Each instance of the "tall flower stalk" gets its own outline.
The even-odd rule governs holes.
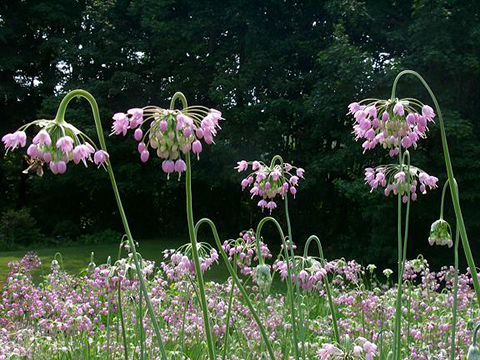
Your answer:
[[[210,323],[205,292],[205,284],[199,257],[197,237],[194,228],[191,175],[191,165],[190,152],[195,153],[198,157],[202,150],[201,138],[207,144],[212,144],[218,128],[218,121],[222,119],[219,111],[201,106],[195,106],[189,107],[186,98],[181,92],[177,92],[172,97],[169,110],[154,106],[149,106],[142,108],[133,108],[124,113],[116,113],[113,117],[112,133],[118,135],[126,135],[129,129],[134,131],[134,137],[138,142],[138,150],[142,162],[147,162],[150,157],[150,151],[154,150],[157,156],[162,159],[162,169],[167,175],[168,180],[172,173],[176,172],[180,181],[181,174],[185,172],[186,206],[187,222],[197,285],[208,351],[208,356],[210,360],[216,359],[214,342]],[[182,110],[174,109],[177,99],[182,103]],[[150,125],[144,129],[149,121]]]
[[[201,218],[195,225],[195,235],[197,235],[200,227],[204,224],[208,225],[212,232],[214,239],[230,275],[234,283],[242,294],[243,301],[245,302],[251,313],[259,329],[262,338],[266,346],[268,354],[271,360],[275,360],[275,355],[264,326],[257,312],[252,303],[248,294],[238,276],[235,270],[230,262],[227,254],[223,248],[215,225],[212,220],[205,218]],[[267,221],[272,221],[275,225],[282,239],[284,239],[283,231],[279,223],[274,219],[269,217]],[[259,258],[262,255],[258,254]]]
[[[365,180],[371,186],[372,191],[380,187],[384,188],[384,192],[387,197],[392,193],[397,195],[397,270],[398,274],[393,346],[392,353],[394,360],[399,360],[401,355],[402,294],[403,290],[403,275],[405,267],[408,241],[410,206],[412,201],[416,201],[418,189],[422,194],[426,193],[427,187],[432,189],[437,187],[438,178],[429,175],[424,171],[411,165],[409,149],[416,147],[419,140],[426,137],[428,129],[428,123],[434,121],[435,113],[431,107],[411,98],[397,99],[393,90],[390,100],[369,99],[349,104],[349,112],[355,117],[354,132],[357,140],[363,139],[362,148],[366,151],[373,149],[378,145],[389,151],[391,157],[398,156],[398,164],[385,165],[365,169]],[[404,229],[402,229],[402,203],[406,203],[405,220]]]
[[[88,91],[77,89],[68,93],[61,102],[54,120],[38,120],[26,125],[18,131],[19,135],[8,134],[2,138],[7,147],[14,148],[19,145],[24,147],[25,141],[21,132],[32,125],[39,125],[42,129],[33,140],[29,155],[41,161],[49,163],[51,171],[55,174],[65,172],[68,161],[72,160],[76,163],[83,161],[85,165],[88,158],[94,153],[94,162],[99,165],[103,164],[106,168],[108,173],[124,229],[129,243],[141,289],[144,294],[149,316],[155,331],[158,346],[161,352],[162,360],[168,360],[161,336],[160,327],[156,318],[147,290],[135,245],[121,200],[120,196],[105,142],[98,105],[95,99]],[[65,115],[68,105],[72,99],[78,97],[86,99],[91,106],[97,134],[101,150],[93,151],[92,147],[94,143],[89,137],[65,121]],[[55,147],[51,144],[53,140]],[[74,143],[78,145],[73,148]]]
[[[185,155],[186,161],[186,181],[185,185],[186,191],[186,201],[187,221],[190,240],[192,247],[192,255],[195,268],[195,272],[200,299],[200,303],[202,310],[205,332],[207,342],[209,357],[212,360],[216,360],[215,350],[209,317],[206,297],[205,292],[205,286],[203,277],[203,273],[200,266],[200,261],[198,251],[197,235],[195,231],[195,226],[193,212],[192,194],[191,175],[191,167],[190,154],[188,151]],[[181,101],[183,108],[187,108],[188,106],[185,96],[182,93],[178,92],[173,95],[170,105],[170,110],[174,109],[175,102],[177,99]]]
[[[301,352],[301,356],[306,360],[306,352],[305,341],[306,335],[301,293],[295,257],[293,237],[289,213],[288,198],[289,194],[295,196],[299,179],[304,177],[304,169],[295,167],[288,163],[284,163],[282,156],[276,155],[272,159],[269,166],[259,161],[254,161],[250,163],[244,160],[238,162],[236,169],[240,172],[246,171],[251,164],[253,172],[242,180],[241,184],[243,189],[251,186],[250,194],[254,197],[258,195],[261,199],[257,204],[262,210],[267,209],[271,212],[278,207],[274,199],[279,196],[283,199],[285,207],[285,214],[287,227],[288,241],[282,238],[288,270],[293,272],[293,278],[290,274],[287,283],[287,289],[290,305],[294,355],[296,360],[300,359],[300,351],[298,347],[299,339],[302,347]],[[266,217],[258,224],[256,236],[260,266],[264,265],[259,242],[261,229],[266,221],[271,218]],[[291,279],[295,279],[295,289],[291,283]],[[298,324],[295,316],[298,310]]]
[[[330,309],[332,320],[332,324],[335,340],[340,345],[340,338],[336,314],[336,309],[334,304],[329,280],[327,275],[323,277],[323,281]],[[317,236],[313,235],[307,239],[305,244],[304,251],[304,259],[308,258],[309,249],[312,241],[315,241],[317,244],[319,254],[319,258],[321,262],[321,265],[325,267],[326,261],[324,257],[323,248],[320,240]]]
[[[162,169],[169,178],[172,173],[177,172],[180,180],[181,173],[185,173],[186,205],[187,222],[191,246],[192,258],[194,263],[199,302],[201,307],[209,360],[216,360],[215,347],[209,317],[202,269],[199,257],[197,235],[199,226],[204,223],[210,224],[216,242],[232,278],[240,291],[256,322],[266,346],[271,360],[276,359],[264,327],[244,288],[234,270],[229,263],[225,252],[222,248],[215,226],[210,219],[202,219],[195,225],[193,211],[191,169],[191,162],[190,151],[198,156],[202,151],[202,139],[207,145],[211,144],[219,126],[218,122],[222,119],[219,111],[201,106],[189,106],[185,97],[182,93],[178,92],[172,97],[169,110],[154,106],[131,109],[126,113],[116,113],[113,117],[112,133],[125,135],[130,130],[134,130],[134,138],[139,142],[138,146],[141,162],[149,161],[151,149],[155,150],[158,157],[162,159]],[[177,99],[181,101],[183,109],[179,110],[174,108]],[[151,122],[145,133],[142,128],[147,122]]]
[[[411,75],[417,78],[425,88],[429,94],[434,104],[437,115],[438,114],[441,137],[447,176],[449,183],[453,183],[455,179],[447,140],[445,127],[442,113],[437,100],[433,92],[430,87],[421,75],[414,71],[410,70],[404,70],[397,75],[392,88],[392,98],[395,98],[397,85],[402,76],[407,75]],[[458,190],[456,186],[449,186],[456,218],[456,222],[459,229],[463,249],[470,271],[477,298],[477,302],[480,306],[480,285],[475,264],[469,243],[460,203],[459,194]]]
[[[425,138],[429,122],[434,122],[434,117],[438,115],[448,180],[451,185],[455,181],[446,136],[443,118],[438,102],[433,92],[424,79],[417,72],[406,70],[398,74],[393,84],[390,100],[367,99],[359,103],[353,103],[349,105],[349,111],[355,118],[354,132],[357,140],[362,139],[364,152],[374,148],[379,145],[388,150],[391,157],[398,156],[399,162],[397,167],[390,165],[366,169],[365,178],[373,190],[379,187],[384,187],[387,196],[392,192],[398,196],[398,237],[398,284],[394,330],[394,338],[392,355],[394,360],[401,360],[401,336],[402,306],[401,302],[403,273],[405,265],[408,236],[409,212],[410,202],[417,200],[417,188],[422,193],[426,192],[427,186],[431,189],[436,187],[438,179],[411,165],[408,153],[408,165],[405,173],[405,156],[409,148],[416,147],[417,143],[421,138]],[[449,186],[455,211],[457,227],[459,232],[467,261],[471,274],[478,302],[480,303],[480,287],[473,257],[470,249],[459,201],[458,186]],[[397,99],[396,94],[397,84],[401,77],[408,74],[415,76],[427,90],[435,106],[435,110],[415,99],[409,98]],[[429,242],[453,245],[453,240],[441,238],[443,233],[450,233],[442,218],[441,219],[432,225],[432,230]],[[402,203],[407,203],[405,229],[402,235]],[[402,148],[407,151],[402,155]],[[454,275],[458,278],[458,272]]]

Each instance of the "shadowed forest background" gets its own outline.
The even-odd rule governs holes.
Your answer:
[[[310,234],[318,234],[324,244],[327,258],[354,257],[360,262],[394,264],[396,254],[396,199],[370,190],[364,182],[364,167],[393,162],[381,148],[362,154],[361,144],[353,141],[351,117],[346,115],[348,103],[368,97],[389,98],[392,81],[401,69],[414,69],[424,76],[436,94],[445,117],[447,134],[467,228],[475,257],[480,253],[480,141],[480,2],[473,0],[360,1],[350,0],[310,1],[113,0],[1,1],[0,6],[0,134],[11,132],[24,123],[39,118],[53,119],[61,97],[68,91],[80,87],[92,93],[99,104],[106,136],[109,132],[113,113],[147,105],[167,106],[174,91],[184,91],[190,104],[202,104],[220,109],[225,118],[215,144],[207,149],[193,162],[194,210],[197,218],[207,216],[215,221],[223,238],[230,238],[255,225],[263,214],[241,189],[241,176],[233,168],[238,160],[269,160],[275,153],[306,170],[306,180],[301,182],[296,199],[290,202],[295,242],[300,243]],[[0,251],[56,241],[80,242],[90,238],[100,239],[107,229],[121,233],[121,222],[107,175],[94,167],[70,166],[66,174],[56,177],[47,170],[42,178],[21,173],[26,166],[21,150],[4,157],[0,150]],[[157,157],[142,165],[132,135],[127,140],[109,137],[107,144],[132,231],[141,244],[141,238],[180,237],[187,233],[183,181],[167,180]],[[409,248],[410,259],[421,253],[434,265],[453,263],[453,252],[444,247],[431,248],[427,242],[430,224],[438,218],[441,188],[413,202]],[[444,181],[446,177],[438,125],[431,125],[429,135],[412,154],[412,163]],[[66,119],[93,136],[95,128],[87,102],[73,102]],[[414,97],[433,105],[418,81],[405,76],[398,89],[398,97]],[[454,225],[449,197],[445,218]],[[279,243],[277,237],[265,237],[269,244]],[[273,215],[283,220],[281,205]]]

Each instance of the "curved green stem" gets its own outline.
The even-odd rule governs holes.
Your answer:
[[[477,346],[477,341],[478,333],[480,329],[480,322],[476,327],[473,334],[472,346],[475,347]]]
[[[195,273],[200,297],[199,298],[202,311],[204,326],[206,337],[209,356],[210,360],[216,360],[215,350],[208,312],[203,275],[200,264],[197,239],[194,227],[193,204],[192,196],[191,173],[191,165],[190,154],[189,152],[185,155],[186,161],[186,199],[187,221],[190,240],[192,247],[192,253],[195,269]],[[186,97],[181,93],[177,91],[172,98],[170,105],[170,109],[173,110],[175,102],[178,98],[182,103],[183,108],[188,108]]]
[[[65,270],[64,267],[63,257],[61,253],[60,252],[56,252],[54,255],[54,261],[55,259],[58,263],[57,256],[58,256],[60,260],[61,265],[61,269],[64,270]]]
[[[446,192],[446,188],[447,189],[449,184],[449,180],[447,179],[445,182],[444,186],[442,190],[441,202],[440,211],[440,219],[443,220],[444,214],[444,204]],[[455,184],[456,182],[454,178]]]
[[[223,248],[215,225],[209,218],[203,218],[197,222],[195,226],[195,234],[197,234],[200,227],[204,223],[209,225],[212,231],[215,241],[224,261],[225,264],[235,284],[240,291],[258,327],[261,334],[263,340],[267,348],[271,360],[275,360],[275,356],[269,340],[264,327],[261,320],[252,304],[247,292],[242,284],[239,279],[235,271],[229,261],[228,257]],[[283,235],[280,225],[272,217],[271,219],[275,222],[280,233]]]
[[[298,360],[299,358],[298,340],[297,331],[295,304],[294,291],[292,284],[292,278],[288,248],[289,245],[286,243],[284,234],[282,229],[278,221],[271,217],[264,217],[259,223],[257,227],[256,235],[257,253],[261,254],[261,248],[260,250],[259,240],[261,236],[261,231],[265,223],[272,221],[276,225],[281,237],[286,256],[285,255],[285,259],[287,264],[287,273],[288,279],[286,280],[288,297],[289,298],[291,315],[291,322],[293,337],[293,346],[295,359]],[[298,277],[295,275],[295,281],[297,282]],[[259,259],[263,258],[259,254]]]
[[[161,337],[160,328],[157,321],[153,307],[150,300],[139,262],[139,261],[135,246],[128,222],[121,200],[119,192],[113,171],[110,159],[108,158],[106,162],[106,166],[113,190],[126,235],[128,239],[132,253],[136,271],[140,284],[141,288],[144,293],[149,316],[155,331],[157,342],[161,352],[162,360],[167,360],[167,357]],[[98,138],[102,150],[108,152],[106,147],[98,106],[96,101],[90,93],[84,90],[77,89],[70,92],[64,97],[59,106],[56,117],[57,121],[60,122],[64,121],[65,112],[70,101],[75,97],[83,97],[88,101],[91,107],[95,123]]]
[[[456,188],[450,185],[451,194],[456,217],[457,225],[459,227],[462,244],[467,262],[470,270],[477,299],[478,306],[480,306],[480,285],[474,260],[468,239],[465,225],[460,205],[459,194]],[[398,81],[404,75],[413,75],[419,80],[428,92],[434,104],[439,120],[443,150],[448,180],[453,183],[454,179],[453,169],[450,157],[443,116],[437,100],[433,92],[421,75],[414,71],[410,70],[404,70],[397,75],[392,88],[392,98],[395,98],[395,94]]]
[[[338,344],[340,344],[340,337],[339,332],[336,315],[336,310],[333,302],[328,274],[323,278],[323,280],[326,291],[330,309],[335,339]],[[323,250],[320,239],[315,235],[311,235],[307,240],[305,245],[304,252],[304,258],[308,257],[308,252],[310,244],[313,240],[317,243],[319,254],[320,259],[324,267],[326,263],[324,256]]]

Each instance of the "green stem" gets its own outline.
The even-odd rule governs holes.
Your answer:
[[[290,218],[289,214],[288,195],[288,190],[284,195],[286,224],[287,223],[288,242],[289,246],[285,250],[287,257],[290,256],[290,260],[292,264],[292,268],[294,276],[295,282],[295,290],[296,294],[295,298],[298,309],[299,324],[298,324],[300,335],[300,340],[302,348],[302,355],[304,360],[306,360],[305,338],[306,334],[304,325],[305,323],[304,319],[302,298],[300,286],[298,279],[298,273],[295,259],[295,255],[293,247],[293,237]],[[284,164],[283,158],[279,155],[275,155],[271,161],[270,167],[273,168],[277,160],[283,170]],[[295,319],[291,320],[295,322]]]
[[[480,285],[474,260],[468,239],[465,225],[461,209],[458,190],[454,186],[450,186],[451,194],[456,217],[457,225],[459,227],[462,244],[467,262],[470,270],[478,304],[480,307]],[[397,75],[392,88],[392,99],[395,99],[395,93],[398,81],[402,76],[407,74],[415,76],[423,85],[427,90],[433,101],[439,120],[443,150],[447,174],[449,182],[453,182],[454,178],[453,169],[450,157],[443,117],[442,113],[437,100],[433,92],[421,75],[414,71],[410,70],[404,70]]]
[[[140,359],[142,360],[144,359],[145,345],[144,331],[143,324],[143,306],[142,291],[140,291],[139,294],[139,312],[138,321],[140,340],[140,348],[141,346]]]
[[[107,360],[110,360],[110,327],[112,306],[111,302],[110,293],[108,286],[106,290],[107,296],[107,304],[108,308],[107,317],[107,335],[106,333],[107,339],[107,355],[106,353]],[[107,259],[107,264],[110,271],[111,260],[111,258],[109,255]],[[111,279],[110,272],[107,278],[107,285],[107,287],[109,283]]]
[[[440,219],[443,220],[444,214],[444,204],[446,192],[446,188],[447,190],[449,183],[449,181],[448,178],[444,185],[442,192],[441,200],[440,213]]]
[[[107,289],[108,312],[107,315],[107,335],[106,333],[107,339],[107,355],[106,353],[107,360],[110,360],[110,332],[111,312],[111,305],[110,294]]]
[[[186,352],[185,341],[185,331],[186,315],[188,308],[189,300],[190,302],[188,290],[188,284],[187,286],[187,290],[185,298],[185,303],[184,310],[182,318],[182,322],[181,335],[180,337],[181,341],[181,345],[183,349],[184,352]]]
[[[412,288],[412,284],[410,280],[408,283],[409,292],[408,296],[407,311],[407,349],[410,348],[410,337],[411,317],[411,308]]]
[[[328,277],[328,273],[323,279],[324,284],[327,295],[328,300],[331,314],[334,333],[335,339],[338,344],[340,344],[340,337],[339,332],[336,315],[336,311],[333,300],[331,292],[330,283]],[[320,259],[324,267],[326,263],[324,256],[323,250],[320,239],[316,235],[311,235],[307,240],[305,246],[304,251],[304,255],[305,259],[308,255],[308,251],[310,246],[310,243],[314,240],[317,244]]]
[[[459,258],[458,254],[459,240],[459,230],[457,225],[456,230],[456,235],[454,249],[454,265],[455,277],[454,284],[453,301],[452,318],[451,341],[451,360],[455,360],[455,350],[456,338],[455,340],[456,332],[457,317],[458,295],[458,276]]]
[[[300,286],[298,278],[298,273],[295,259],[293,238],[290,219],[289,213],[288,198],[288,192],[284,194],[285,208],[285,212],[287,227],[290,249],[289,247],[292,264],[292,268],[295,280],[295,290],[297,294],[296,298],[297,302],[299,317],[299,322],[300,338],[302,347],[302,351],[303,359],[307,360],[305,346],[305,338],[306,334],[304,324],[304,317],[303,312],[302,299],[300,290]],[[285,250],[288,251],[288,248]]]
[[[288,245],[285,240],[285,237],[282,230],[280,225],[274,218],[270,217],[264,217],[259,223],[257,227],[256,236],[257,251],[260,260],[262,258],[261,253],[259,242],[261,235],[261,231],[265,223],[269,221],[274,222],[277,227],[280,234],[282,240],[285,253],[285,258],[287,265],[287,277],[286,281],[287,289],[287,295],[289,299],[291,315],[290,317],[292,329],[293,337],[293,346],[295,359],[298,360],[299,358],[298,340],[296,320],[295,299],[294,295],[294,291],[292,283],[292,277],[290,263],[290,258],[288,250]],[[295,275],[295,282],[299,278]]]
[[[128,360],[128,348],[126,336],[126,330],[124,322],[122,307],[121,294],[121,281],[119,278],[118,283],[118,305],[119,315],[121,323],[122,332],[122,336],[124,347],[124,352],[125,360]]]
[[[230,326],[231,311],[233,303],[233,298],[235,286],[235,284],[232,279],[232,281],[231,288],[229,298],[229,302],[227,311],[226,324],[226,329],[224,343],[223,360],[227,360],[227,353],[229,336]],[[236,254],[234,254],[234,264],[236,264]]]
[[[215,349],[211,329],[207,305],[203,275],[200,264],[197,239],[194,227],[193,204],[192,196],[191,173],[191,165],[190,154],[189,152],[185,155],[186,161],[186,203],[187,221],[190,240],[192,247],[192,253],[195,269],[195,273],[200,297],[199,297],[207,343],[209,359],[212,360],[216,360]],[[181,93],[177,91],[172,98],[170,105],[170,109],[173,110],[175,102],[178,98],[182,103],[183,108],[188,108],[186,97]]]
[[[61,253],[60,252],[56,252],[54,256],[54,261],[55,259],[58,263],[57,256],[58,256],[60,260],[61,268],[63,270],[65,270],[64,267],[63,257]]]
[[[228,257],[223,248],[215,225],[211,220],[207,218],[203,218],[196,223],[195,228],[196,235],[200,226],[205,223],[209,225],[212,231],[215,241],[224,261],[225,264],[235,284],[241,293],[245,302],[251,313],[258,327],[263,340],[267,348],[267,351],[271,360],[275,360],[275,356],[269,340],[264,327],[244,287],[240,281],[235,271],[229,261]],[[278,230],[283,238],[283,232],[280,226],[276,220],[272,218],[268,218],[276,224]]]
[[[475,347],[477,346],[477,341],[478,333],[480,329],[480,322],[476,327],[474,331],[473,336],[472,346]]]
[[[403,256],[402,247],[402,196],[399,191],[398,195],[397,206],[397,254],[398,258],[397,263],[398,278],[397,285],[396,311],[395,314],[394,337],[394,343],[393,350],[394,360],[400,360],[397,354],[400,354],[400,349],[398,349],[400,341],[401,321],[401,307],[402,285],[403,278],[402,269],[402,254]],[[399,161],[402,168],[402,159],[401,148],[400,146]]]
[[[141,289],[144,293],[148,311],[156,336],[157,342],[161,352],[162,360],[168,360],[161,337],[160,328],[152,305],[148,293],[141,269],[133,238],[131,233],[126,215],[123,207],[110,160],[109,157],[106,162],[106,166],[113,190],[126,235],[128,239],[132,253],[136,271],[138,277],[140,282]],[[98,138],[102,150],[108,152],[106,147],[98,106],[96,101],[90,93],[84,90],[77,89],[70,92],[64,97],[59,106],[56,117],[57,121],[60,122],[64,121],[65,112],[70,101],[75,97],[83,97],[88,101],[91,107],[95,123]]]

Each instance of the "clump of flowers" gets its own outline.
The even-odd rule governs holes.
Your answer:
[[[95,144],[89,137],[72,125],[64,121],[50,120],[37,120],[23,126],[15,132],[3,135],[2,140],[7,151],[27,146],[27,137],[26,130],[33,125],[39,126],[41,130],[33,137],[32,142],[27,149],[27,155],[33,160],[37,162],[36,166],[41,166],[46,162],[53,174],[62,174],[66,172],[68,163],[73,161],[76,164],[83,163],[86,167],[88,162],[93,162],[97,165],[104,165],[109,157],[108,153],[103,150],[96,148]]]
[[[298,283],[301,289],[307,290],[318,289],[320,288],[322,280],[327,274],[327,270],[321,264],[318,258],[307,256],[309,257],[296,257],[295,261],[299,270],[298,277]],[[286,261],[278,260],[273,264],[273,269],[278,272],[283,281],[288,277],[288,270]],[[295,275],[292,273],[292,282],[295,283]],[[294,267],[291,263],[289,267]]]
[[[365,168],[365,180],[371,187],[372,191],[380,187],[384,188],[384,193],[387,197],[392,193],[396,195],[400,194],[404,203],[408,202],[408,192],[410,192],[410,197],[414,202],[417,198],[417,191],[419,190],[422,194],[426,194],[427,188],[432,189],[437,188],[438,177],[429,175],[424,171],[414,166],[410,166],[410,175],[408,175],[408,166],[392,165],[381,166],[374,168]]]
[[[349,113],[353,115],[355,119],[355,123],[353,129],[357,140],[364,140],[362,147],[364,151],[373,149],[378,145],[390,150],[389,153],[392,157],[399,154],[401,147],[408,150],[411,146],[416,147],[419,139],[426,137],[426,133],[428,129],[427,123],[434,121],[435,115],[434,111],[430,106],[421,104],[419,101],[412,99],[380,100],[376,99],[367,103],[358,102],[354,102],[349,105]]]
[[[195,268],[192,256],[192,251],[191,244],[186,244],[175,250],[171,249],[163,251],[164,258],[165,262],[162,262],[161,267],[168,279],[173,280],[179,280],[187,276],[195,276]],[[198,243],[198,250],[200,262],[200,267],[202,272],[207,271],[214,263],[218,263],[219,256],[216,250],[210,244],[201,242],[203,243]]]
[[[318,350],[317,354],[321,360],[335,359],[360,358],[368,360],[373,360],[377,353],[377,346],[371,342],[362,337],[358,337],[356,340],[356,345],[351,344],[347,340],[347,345],[345,349],[341,349],[334,345],[329,343],[325,344]]]
[[[228,260],[232,262],[240,269],[240,273],[245,276],[252,274],[252,265],[253,261],[259,261],[258,257],[256,243],[256,239],[254,231],[251,229],[240,232],[240,238],[223,241],[222,247],[228,256]],[[264,242],[259,240],[261,255],[263,259],[269,259],[273,256],[268,247]]]
[[[219,127],[219,121],[223,119],[220,111],[200,106],[187,107],[182,110],[169,110],[154,106],[148,106],[143,108],[133,108],[124,113],[116,113],[113,117],[112,134],[125,136],[129,130],[135,131],[133,135],[138,144],[138,150],[142,162],[147,162],[150,157],[150,151],[155,151],[157,156],[162,159],[162,170],[166,173],[168,178],[174,172],[178,173],[180,179],[181,173],[186,171],[186,164],[182,157],[191,151],[198,156],[203,151],[202,140],[209,145],[213,143]]]
[[[448,247],[452,247],[453,243],[451,229],[449,223],[442,219],[440,219],[431,224],[430,235],[428,241],[430,245],[440,245],[442,246],[447,245]]]
[[[284,163],[276,164],[274,160],[269,166],[260,161],[247,162],[243,160],[238,162],[235,168],[240,172],[247,171],[250,165],[252,172],[245,178],[241,182],[242,190],[251,186],[250,193],[253,197],[257,196],[262,199],[256,204],[263,210],[266,208],[271,212],[278,206],[274,200],[279,195],[283,198],[289,191],[294,197],[297,192],[297,186],[300,178],[304,179],[304,169],[296,167],[288,163]]]

